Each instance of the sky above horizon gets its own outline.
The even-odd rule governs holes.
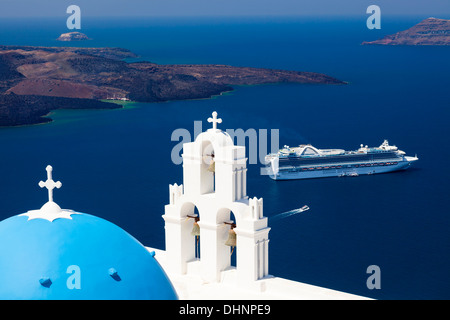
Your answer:
[[[81,8],[82,16],[101,17],[112,17],[159,16],[163,17],[172,16],[176,17],[183,16],[301,16],[327,16],[334,15],[338,16],[361,15],[367,16],[366,10],[369,5],[378,5],[381,9],[382,14],[391,15],[402,15],[433,16],[439,18],[450,19],[450,0],[370,0],[274,0],[128,0],[4,0],[0,0],[0,17],[50,17],[67,16],[66,10],[69,5],[77,5]]]

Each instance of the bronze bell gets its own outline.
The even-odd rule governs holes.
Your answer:
[[[215,164],[214,160],[212,160],[208,168],[208,172],[209,171],[214,173],[215,171]]]
[[[236,234],[234,230],[230,228],[227,241],[226,240],[225,245],[232,247],[236,247]]]
[[[200,236],[200,227],[196,221],[195,221],[193,225],[193,228],[191,232],[191,235],[196,236]]]

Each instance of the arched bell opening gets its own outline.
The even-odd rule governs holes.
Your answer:
[[[230,247],[230,266],[235,267],[237,267],[237,236],[235,231],[234,230],[236,227],[236,220],[234,215],[232,211],[230,213],[230,218],[229,222],[225,222],[225,224],[229,225],[228,236],[227,240],[225,241],[225,245],[229,247]]]
[[[200,216],[198,208],[192,202],[187,202],[182,206],[181,211],[181,216],[184,216],[186,219],[186,227],[184,228],[184,232],[188,233],[187,238],[190,239],[188,245],[187,244],[190,260],[196,260],[200,259],[200,225],[199,227]]]
[[[231,266],[237,267],[237,238],[236,233],[234,230],[236,227],[236,218],[233,212],[227,208],[219,209],[216,219],[217,223],[222,225],[220,233],[221,245],[221,249],[224,253],[224,264],[227,268]]]
[[[212,143],[208,140],[202,141],[202,152],[201,159],[202,157],[201,176],[201,192],[202,194],[215,192],[215,154],[214,149]]]
[[[200,216],[197,207],[194,208],[194,213],[189,216],[188,217],[194,220],[193,225],[191,232],[191,234],[194,238],[195,254],[195,259],[200,259],[200,224],[199,226]]]

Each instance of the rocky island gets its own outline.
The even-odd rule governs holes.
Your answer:
[[[64,33],[59,36],[56,40],[61,41],[76,41],[87,40],[91,40],[85,34],[78,32],[71,32],[67,33]]]
[[[436,45],[450,45],[450,20],[440,19],[431,17],[424,20],[407,30],[398,32],[392,35],[388,35],[381,39],[362,43],[364,45]]]
[[[51,121],[42,117],[52,110],[60,108],[118,108],[118,104],[99,101],[104,99],[129,100],[140,102],[157,102],[189,99],[206,98],[233,90],[232,85],[251,85],[283,82],[317,84],[344,84],[344,82],[324,74],[309,72],[278,70],[220,65],[161,65],[150,62],[126,63],[123,59],[137,56],[128,50],[119,48],[76,48],[13,46],[0,46],[0,126],[31,124]]]

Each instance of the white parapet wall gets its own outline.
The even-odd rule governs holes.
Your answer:
[[[200,267],[199,262],[194,260],[188,264],[187,272],[182,275],[178,273],[166,272],[177,292],[179,299],[184,300],[370,300],[370,298],[303,283],[269,275],[256,282],[253,288],[237,286],[237,276],[235,268],[231,268],[222,272],[220,281],[210,282],[200,276],[196,269]],[[163,250],[146,247],[150,252],[154,250],[156,259],[165,270],[171,270],[166,268],[165,251]]]

